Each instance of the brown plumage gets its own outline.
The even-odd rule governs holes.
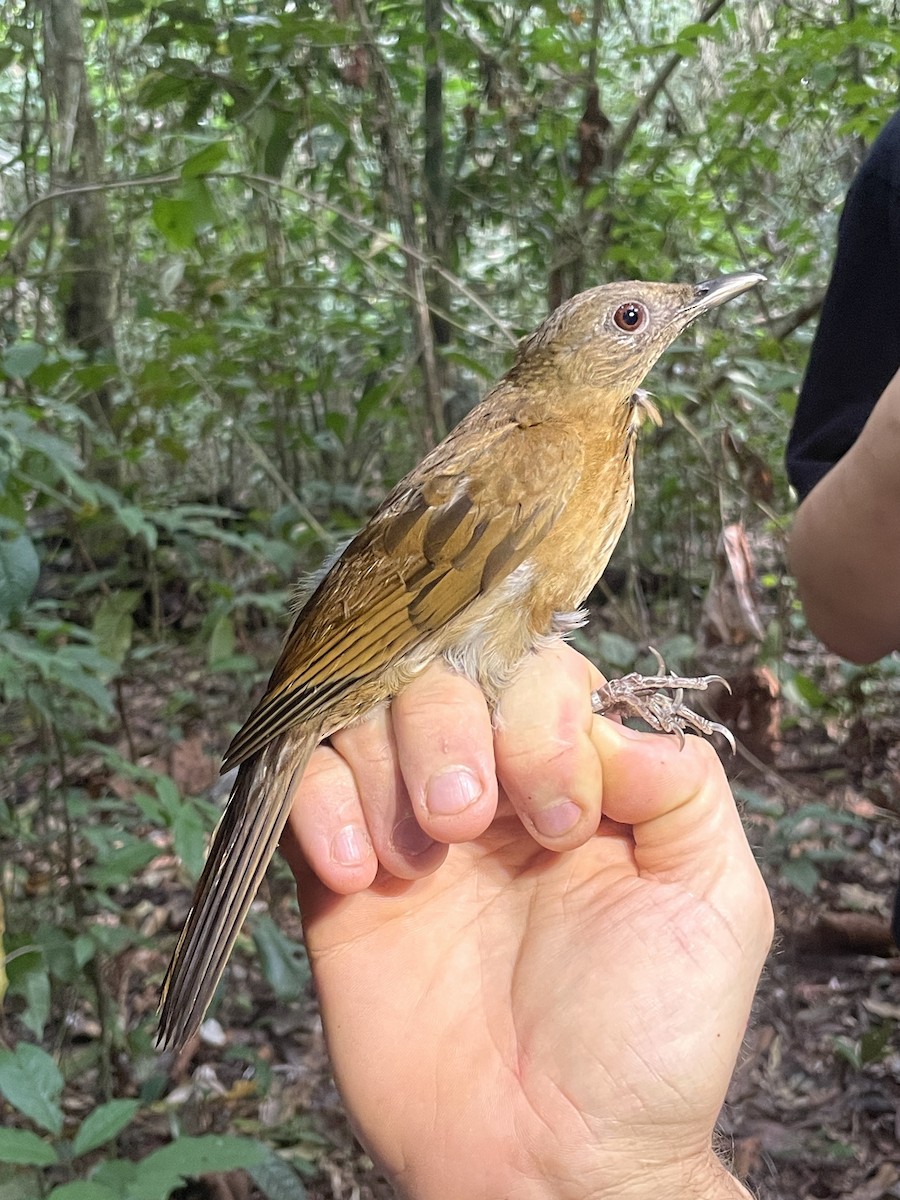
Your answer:
[[[637,389],[659,355],[697,316],[754,286],[763,276],[743,273],[696,286],[631,282],[594,287],[565,303],[521,343],[512,369],[471,413],[397,486],[333,564],[298,614],[263,697],[228,748],[223,769],[239,766],[238,777],[210,850],[189,916],[163,984],[159,1039],[163,1047],[180,1046],[198,1028],[287,819],[293,789],[317,743],[394,696],[431,661],[440,656],[479,684],[492,707],[526,653],[578,623],[577,609],[602,573],[633,505],[633,447],[646,403]]]

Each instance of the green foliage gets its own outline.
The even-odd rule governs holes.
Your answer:
[[[891,1023],[885,1022],[867,1030],[857,1039],[842,1037],[835,1037],[833,1042],[835,1054],[858,1071],[870,1064],[883,1062],[890,1052],[892,1041],[896,1026]]]
[[[772,820],[772,828],[762,855],[776,868],[778,878],[808,897],[814,896],[827,865],[844,860],[850,854],[845,839],[847,828],[861,827],[863,823],[860,818],[848,813],[838,812],[821,802],[809,802],[790,807],[783,800],[763,796],[751,789],[735,786],[735,794],[744,804],[748,812],[767,817]]]
[[[42,1129],[54,1134],[62,1132],[63,1116],[59,1103],[64,1083],[62,1075],[51,1057],[38,1046],[20,1042],[15,1051],[0,1051],[0,1092],[10,1104]]]
[[[115,1099],[98,1105],[71,1131],[63,1133],[65,1117],[60,1103],[65,1080],[52,1058],[38,1046],[20,1042],[13,1051],[0,1051],[0,1094],[20,1117],[37,1126],[41,1133],[11,1126],[0,1130],[0,1196],[6,1180],[16,1183],[20,1196],[33,1194],[65,1200],[165,1200],[191,1177],[240,1168],[248,1169],[267,1200],[290,1195],[303,1197],[306,1193],[293,1168],[256,1140],[229,1136],[182,1137],[134,1162],[126,1158],[104,1157],[90,1168],[88,1179],[53,1184],[54,1180],[81,1169],[79,1162],[115,1141],[139,1116],[140,1106],[137,1100]],[[31,1190],[36,1183],[41,1192]]]
[[[261,917],[253,923],[252,934],[259,958],[260,968],[278,999],[290,1001],[302,994],[311,979],[309,965],[302,947],[286,937],[269,917]]]

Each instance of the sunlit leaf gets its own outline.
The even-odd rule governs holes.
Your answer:
[[[229,158],[229,148],[227,142],[220,141],[209,144],[186,160],[181,169],[182,178],[194,178],[210,173],[218,169]]]

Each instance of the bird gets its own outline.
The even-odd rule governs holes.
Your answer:
[[[513,365],[475,408],[391,490],[374,514],[329,566],[295,617],[264,693],[226,751],[222,771],[239,768],[162,987],[157,1044],[162,1050],[179,1049],[197,1032],[283,830],[296,786],[317,743],[388,702],[431,662],[440,658],[479,686],[493,712],[525,656],[583,623],[582,604],[602,574],[633,507],[635,442],[644,417],[658,415],[640,384],[661,354],[695,319],[765,280],[760,273],[746,271],[699,283],[612,282],[591,288],[566,301],[519,343]],[[618,704],[642,713],[641,692],[707,682],[660,676],[644,684],[630,676],[616,693],[594,699],[597,712]],[[651,727],[681,734],[686,726],[708,732],[714,727],[683,708],[680,691],[662,712],[656,696],[648,709]]]

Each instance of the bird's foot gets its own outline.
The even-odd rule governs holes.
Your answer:
[[[684,691],[705,691],[713,684],[718,683],[731,690],[726,680],[720,676],[682,677],[665,672],[665,665],[660,655],[653,649],[658,663],[659,675],[645,677],[637,672],[612,680],[591,694],[593,712],[603,715],[616,712],[639,717],[655,731],[663,733],[674,733],[682,745],[687,730],[709,737],[718,732],[724,737],[735,754],[736,748],[735,740],[730,730],[722,724],[710,720],[688,708],[683,702]]]

